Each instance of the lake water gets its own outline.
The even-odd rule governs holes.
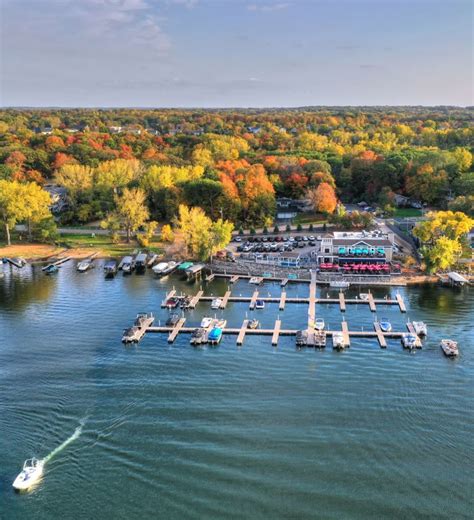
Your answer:
[[[389,340],[387,349],[381,349],[374,339],[354,339],[347,352],[295,350],[294,338],[281,338],[278,348],[273,348],[269,337],[247,337],[242,348],[235,347],[236,336],[225,337],[219,347],[196,349],[189,345],[189,335],[182,335],[170,346],[163,334],[148,334],[138,346],[124,347],[120,341],[123,328],[129,325],[138,311],[153,311],[159,320],[167,317],[159,302],[173,285],[194,294],[200,286],[183,283],[176,277],[157,281],[150,273],[105,280],[100,267],[82,275],[66,263],[57,275],[47,276],[38,268],[10,269],[0,281],[0,519],[129,519],[133,518],[194,519],[367,519],[472,518],[474,431],[474,291],[425,286],[399,289],[408,303],[408,315],[401,314],[397,306],[381,308],[377,316],[390,319],[395,330],[404,330],[406,319],[427,321],[430,332],[422,350],[412,355],[402,349],[398,340]],[[245,303],[231,303],[224,312],[230,327],[239,327],[246,314],[258,316],[263,326],[271,326],[279,314],[285,328],[305,327],[308,306],[289,304],[280,314],[277,304],[267,304],[266,310],[249,312]],[[46,457],[82,426],[79,436],[49,459],[42,482],[28,494],[15,494],[10,486],[26,457]],[[374,317],[367,305],[347,306],[346,319],[352,329],[371,328]],[[342,315],[337,306],[317,305],[317,315],[324,317],[330,328],[340,328]],[[461,354],[457,360],[445,359],[439,347],[440,337],[458,338]],[[188,324],[198,324],[202,316],[211,311],[207,302],[188,313]],[[204,287],[207,294],[223,294],[227,285],[222,279]],[[254,289],[244,280],[234,285],[234,293],[250,295]],[[307,295],[308,285],[288,285],[288,295]],[[265,283],[260,293],[280,294],[279,284]],[[379,289],[374,292],[381,297],[395,293],[396,289]]]

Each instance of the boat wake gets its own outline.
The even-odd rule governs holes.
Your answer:
[[[60,445],[57,447],[42,460],[43,463],[47,463],[55,456],[70,444],[76,440],[81,434],[86,419],[85,418],[80,421],[80,425],[76,428],[73,434]]]

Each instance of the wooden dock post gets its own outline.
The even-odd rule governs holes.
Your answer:
[[[248,324],[249,320],[247,319],[245,319],[242,324],[241,328],[238,334],[236,342],[238,346],[241,346],[243,344],[248,327]]]
[[[283,290],[281,293],[281,296],[279,306],[279,310],[281,310],[281,311],[285,309],[286,297],[286,291]]]
[[[250,301],[249,308],[250,310],[254,310],[255,309],[256,301],[258,298],[258,294],[259,294],[257,290],[255,290],[252,296]]]
[[[231,291],[229,289],[225,294],[222,300],[220,307],[221,309],[225,309],[229,300],[229,299],[231,295]]]
[[[275,325],[272,337],[272,346],[277,346],[279,338],[281,326],[281,320],[276,319]]]
[[[381,348],[386,348],[387,346],[386,340],[384,335],[382,331],[378,322],[375,322],[374,325],[374,329],[377,335],[377,338]]]
[[[340,308],[341,312],[345,312],[346,310],[346,305],[344,293],[341,291],[340,290],[339,296],[339,300]]]
[[[396,295],[396,299],[399,306],[400,310],[402,313],[406,313],[406,308],[405,303],[402,297],[398,292]]]
[[[376,305],[373,296],[371,292],[368,293],[368,298],[367,300],[369,304],[370,309],[372,312],[376,312]]]
[[[342,326],[342,330],[344,341],[344,343],[346,347],[350,347],[350,337],[349,332],[348,325],[346,321],[343,321],[341,325]]]
[[[168,343],[172,343],[174,342],[182,327],[183,327],[186,320],[185,318],[180,318],[176,325],[170,333],[168,337]]]

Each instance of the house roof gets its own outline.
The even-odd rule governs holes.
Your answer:
[[[366,238],[362,240],[361,239],[347,238],[339,238],[332,241],[333,246],[357,246],[361,245],[372,246],[376,247],[379,246],[392,246],[392,243],[387,239],[376,239]]]

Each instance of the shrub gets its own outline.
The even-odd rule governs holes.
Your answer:
[[[268,230],[267,227],[264,227],[263,230],[263,234],[268,234]]]
[[[256,231],[255,232],[255,228],[251,227],[250,230],[250,235],[255,235]]]
[[[314,231],[314,225],[311,223],[309,226],[309,231]]]
[[[276,225],[273,230],[274,233],[279,233],[280,231],[278,226]]]
[[[291,227],[290,224],[287,224],[286,226],[286,230],[287,232],[291,231]]]
[[[297,227],[297,231],[302,231],[302,227],[301,223],[298,223]]]

